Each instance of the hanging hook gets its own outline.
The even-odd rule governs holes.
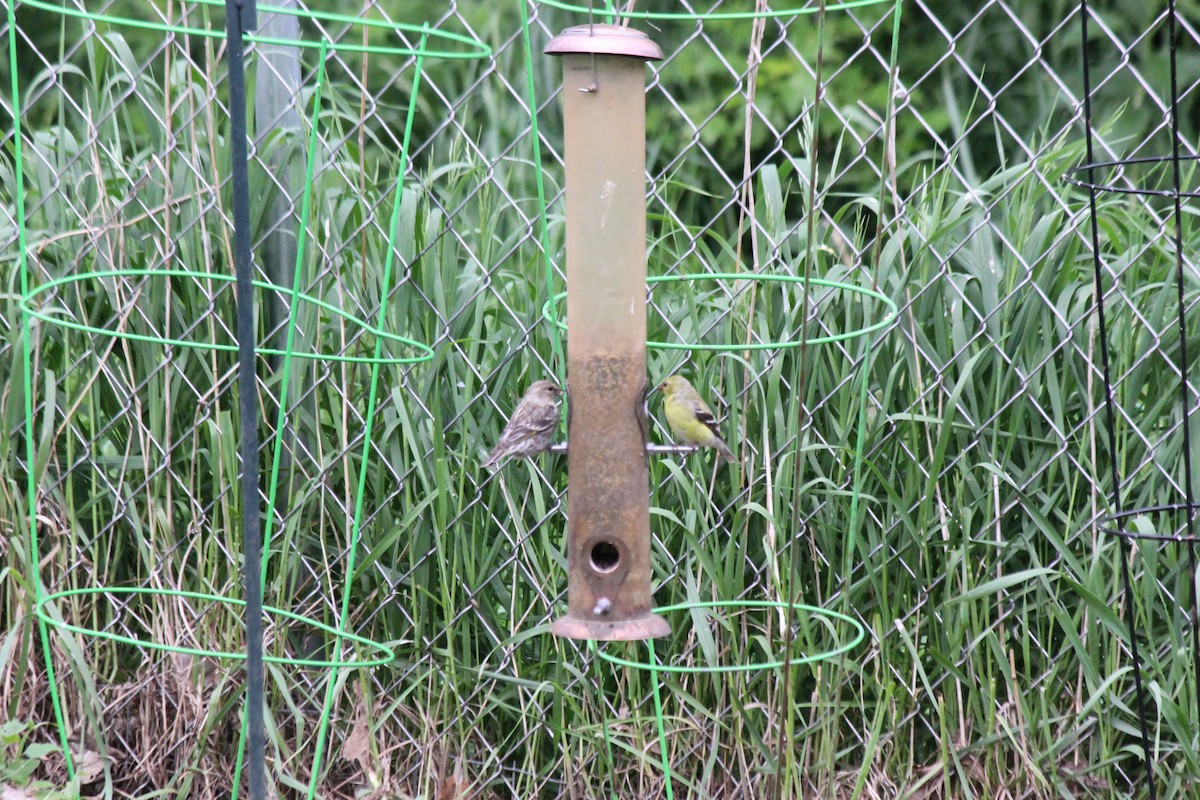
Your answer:
[[[595,93],[598,91],[597,76],[597,71],[595,57],[595,53],[591,53],[591,61],[592,81],[585,87],[579,88],[578,91],[582,93]],[[589,23],[589,36],[595,36],[594,10],[593,1],[589,0],[588,11]]]

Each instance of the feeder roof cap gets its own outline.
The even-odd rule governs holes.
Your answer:
[[[661,48],[644,33],[635,29],[609,24],[585,24],[565,29],[548,44],[544,52],[549,55],[586,54],[597,54],[625,56],[647,60],[660,60],[664,57]]]

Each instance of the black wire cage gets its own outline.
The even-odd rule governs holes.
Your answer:
[[[1103,409],[1097,409],[1097,450],[1108,454],[1097,458],[1097,481],[1109,489],[1109,512],[1099,521],[1100,547],[1119,547],[1120,609],[1125,625],[1119,656],[1132,684],[1132,703],[1117,701],[1112,727],[1133,740],[1136,766],[1117,760],[1118,781],[1139,797],[1192,796],[1200,770],[1196,755],[1200,737],[1200,615],[1197,608],[1197,549],[1200,544],[1194,476],[1193,429],[1200,393],[1195,377],[1200,344],[1188,338],[1197,328],[1197,266],[1190,253],[1192,201],[1200,194],[1192,186],[1197,158],[1194,134],[1188,137],[1190,85],[1181,76],[1181,60],[1195,58],[1186,52],[1184,26],[1175,0],[1170,0],[1131,47],[1114,53],[1101,16],[1080,0],[1085,161],[1067,179],[1087,189],[1094,274],[1096,339],[1104,396]],[[1162,122],[1136,141],[1121,130],[1120,119],[1127,103],[1130,74],[1142,85],[1135,95],[1161,99]],[[1133,204],[1151,220],[1134,246],[1111,225],[1119,210]]]

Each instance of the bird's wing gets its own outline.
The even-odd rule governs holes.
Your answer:
[[[519,404],[508,424],[497,441],[484,465],[489,466],[497,461],[514,445],[541,434],[549,432],[557,425],[558,419],[557,405],[553,403],[535,403]]]
[[[530,429],[539,432],[544,432],[552,430],[557,426],[560,416],[558,403],[547,403],[538,407],[535,414],[530,414]]]
[[[692,410],[696,418],[719,437],[720,433],[716,419],[706,403],[698,395],[691,400]]]
[[[559,415],[557,405],[550,403],[539,403],[523,409],[528,413],[515,413],[510,421],[509,426],[504,433],[501,440],[522,440],[530,435],[549,431],[557,425]]]

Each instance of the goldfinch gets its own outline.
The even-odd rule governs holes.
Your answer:
[[[677,440],[683,443],[715,448],[726,461],[734,462],[738,460],[720,436],[714,416],[707,405],[687,379],[678,375],[673,375],[665,380],[658,388],[664,392],[664,409],[667,422]]]

